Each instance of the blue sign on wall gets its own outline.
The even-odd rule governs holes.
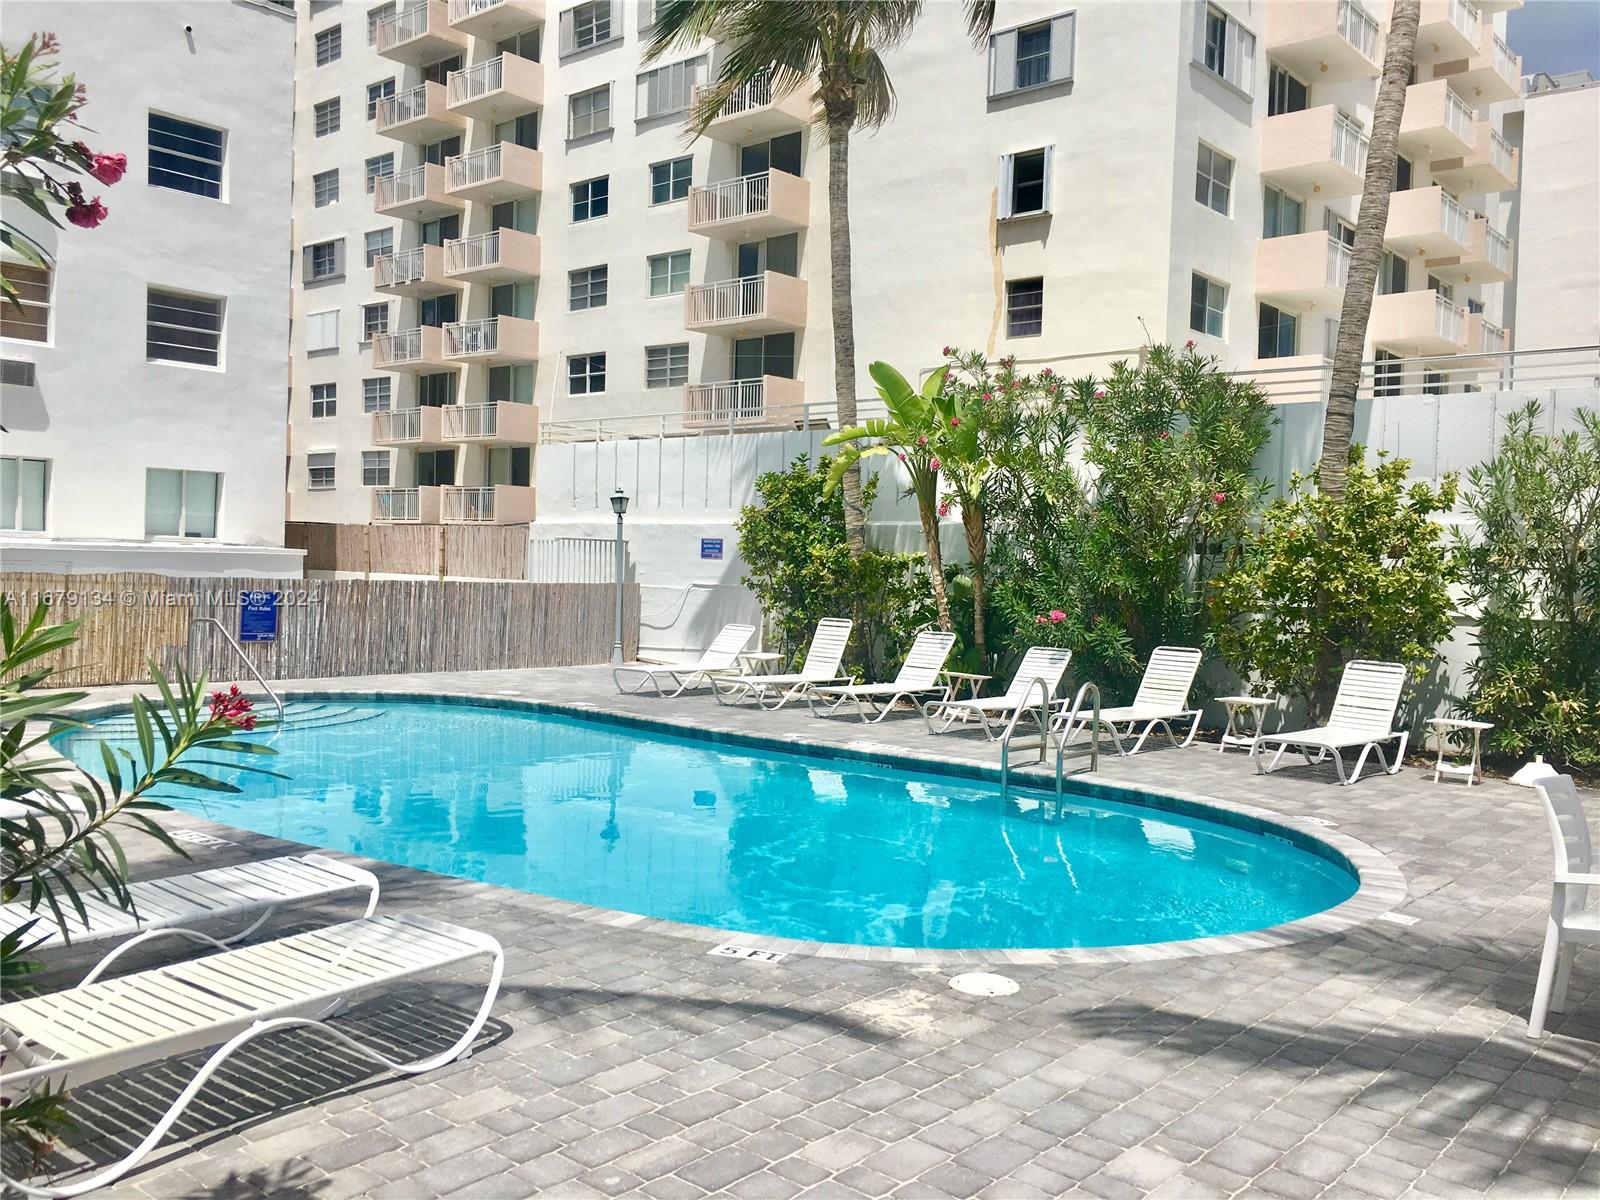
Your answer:
[[[240,592],[239,642],[271,642],[276,640],[278,629],[278,606],[281,593],[261,591]]]
[[[700,557],[704,560],[721,560],[723,556],[724,540],[720,538],[701,538],[700,543]]]

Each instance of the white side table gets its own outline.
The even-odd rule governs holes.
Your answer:
[[[784,656],[778,652],[752,651],[744,651],[738,656],[745,672],[751,675],[766,673],[763,668],[780,662]]]
[[[1432,718],[1426,723],[1434,732],[1437,743],[1438,755],[1436,763],[1434,781],[1438,782],[1443,777],[1464,778],[1469,787],[1475,782],[1481,782],[1481,739],[1482,733],[1493,728],[1493,723],[1470,719]],[[1449,752],[1448,734],[1456,730],[1469,730],[1473,733],[1470,761],[1462,763],[1448,763],[1445,758]]]
[[[1261,696],[1241,695],[1230,695],[1216,698],[1226,707],[1227,723],[1219,745],[1219,753],[1223,753],[1228,746],[1253,747],[1264,733],[1264,721],[1267,710],[1277,704],[1278,698],[1274,695]]]

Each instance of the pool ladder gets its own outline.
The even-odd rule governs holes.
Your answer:
[[[1063,801],[1067,736],[1077,723],[1087,699],[1092,705],[1088,726],[1092,735],[1088,747],[1088,765],[1070,773],[1092,773],[1097,770],[1101,728],[1101,699],[1098,687],[1092,682],[1086,682],[1080,686],[1062,724],[1063,737],[1052,733],[1051,702],[1048,687],[1044,680],[1035,679],[1030,684],[1028,694],[1030,699],[1036,684],[1041,703],[1035,708],[1028,705],[1019,706],[1001,737],[1001,801],[1008,799],[1010,787],[1011,742],[1018,723],[1025,713],[1039,722],[1040,735],[1035,765],[1044,763],[1047,746],[1053,744],[1055,749],[1054,768],[1057,816]]]
[[[217,618],[210,617],[196,617],[191,620],[188,633],[185,665],[191,679],[196,677],[195,665],[196,659],[196,631],[207,625],[212,626],[232,648],[251,675],[274,704],[277,715],[277,727],[281,729],[284,723],[285,706],[279,695],[273,690],[247,655],[240,644]]]

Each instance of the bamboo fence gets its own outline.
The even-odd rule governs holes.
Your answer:
[[[529,542],[527,525],[395,525],[288,522],[285,527],[285,545],[306,551],[305,570],[385,575],[409,575],[494,580],[526,580]]]

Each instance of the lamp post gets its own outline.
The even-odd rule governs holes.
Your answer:
[[[612,665],[620,665],[624,662],[623,645],[623,618],[625,562],[625,547],[623,529],[623,519],[629,503],[629,498],[619,486],[610,498],[612,508],[616,516],[615,569],[615,635],[612,656]]]

